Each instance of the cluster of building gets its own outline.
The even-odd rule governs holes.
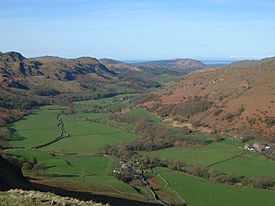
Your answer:
[[[123,161],[120,161],[120,169],[118,170],[113,170],[113,173],[120,174],[126,174],[130,175],[135,179],[136,179],[140,180],[142,184],[147,185],[146,179],[144,175],[144,173],[145,173],[143,169],[140,169],[139,164],[141,163],[138,161],[133,161],[133,162],[125,160],[121,160]]]
[[[250,151],[259,152],[270,151],[271,149],[271,147],[270,146],[266,144],[254,143],[253,145],[247,144],[245,144],[244,149]]]

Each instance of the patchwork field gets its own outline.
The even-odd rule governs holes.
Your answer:
[[[133,187],[118,180],[111,176],[112,169],[117,161],[99,154],[104,150],[104,145],[115,145],[134,140],[140,138],[133,134],[120,130],[116,128],[90,121],[84,121],[85,114],[89,118],[93,118],[101,120],[108,116],[104,113],[85,113],[80,112],[75,116],[62,116],[64,127],[70,136],[62,139],[54,143],[37,150],[31,148],[46,143],[57,137],[59,133],[56,116],[65,107],[55,106],[46,106],[36,110],[30,115],[15,123],[9,126],[13,134],[10,144],[15,147],[23,147],[25,148],[13,149],[8,150],[9,153],[22,157],[31,162],[35,159],[47,169],[38,170],[36,175],[42,177],[54,180],[75,181],[86,186],[91,186],[91,188],[100,188],[101,192],[108,192],[121,194],[125,193],[139,197],[141,196]],[[82,102],[76,104],[98,104],[97,100],[89,102]],[[111,102],[111,99],[105,99],[106,102]]]
[[[148,156],[157,157],[165,159],[181,161],[182,162],[193,165],[208,166],[222,172],[240,174],[238,175],[259,176],[266,176],[275,177],[275,161],[268,159],[261,154],[252,152],[246,153],[245,152],[241,143],[237,140],[225,140],[225,141],[197,147],[185,148],[182,147],[172,148],[150,152],[144,152],[141,154]]]
[[[164,168],[155,168],[154,171],[160,174],[170,185],[169,187],[175,190],[189,205],[198,206],[233,206],[242,206],[246,205],[253,206],[273,206],[275,201],[275,197],[274,192],[257,189],[234,186],[225,185],[204,180],[200,178],[187,175],[183,173],[171,170]]]

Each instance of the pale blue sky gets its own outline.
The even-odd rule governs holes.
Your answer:
[[[155,59],[188,57],[202,59],[254,58],[258,58],[270,56],[275,56],[275,0],[146,0],[25,0],[0,0],[0,51],[18,51],[27,56],[55,55],[66,57],[88,56],[101,57],[107,57],[119,59]]]

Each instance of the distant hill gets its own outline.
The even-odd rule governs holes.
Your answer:
[[[145,98],[143,105],[157,113],[165,119],[172,119],[176,125],[186,126],[190,126],[190,122],[194,126],[207,131],[220,132],[224,131],[236,134],[269,138],[275,141],[275,58],[268,58],[260,61],[243,61],[235,63],[219,68],[210,68],[196,72],[186,76],[180,81],[160,91],[153,93]]]
[[[134,71],[134,72],[138,71],[142,71],[143,69],[142,67],[138,66],[137,66],[130,64],[115,60],[111,59],[103,58],[105,59],[100,59],[99,62],[104,65],[111,69],[112,70],[119,73],[125,71],[123,72],[128,71]]]
[[[197,60],[191,59],[174,59],[172,60],[166,60],[152,61],[137,63],[134,65],[138,65],[153,68],[164,68],[168,70],[178,72],[193,71],[202,69],[206,67],[206,65],[201,62]]]
[[[189,59],[183,59],[165,60],[153,61],[134,63],[127,63],[111,59],[100,59],[100,63],[101,63],[109,68],[114,71],[119,72],[117,73],[133,71],[134,72],[144,72],[148,74],[156,74],[154,75],[163,74],[176,73],[180,74],[184,74],[205,68],[206,68],[206,65],[201,62],[197,60]]]

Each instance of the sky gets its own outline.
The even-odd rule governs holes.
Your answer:
[[[28,57],[32,57],[48,55],[65,57],[70,58],[84,56],[90,56],[100,58],[105,57],[123,60],[142,60],[184,58],[192,58],[208,60],[213,59],[257,59],[265,57],[275,56],[275,0],[270,0],[0,0],[0,52],[17,51]]]

